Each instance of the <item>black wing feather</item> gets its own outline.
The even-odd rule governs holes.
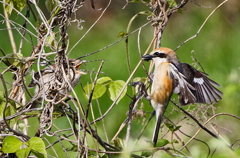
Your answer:
[[[195,96],[196,100],[191,100],[185,101],[183,100],[184,96],[181,96],[184,94],[179,93],[179,102],[183,105],[185,105],[195,103],[206,103],[210,104],[215,103],[219,100],[223,98],[220,97],[222,96],[222,92],[217,89],[216,87],[219,87],[220,85],[214,81],[208,78],[208,74],[205,73],[197,70],[188,64],[186,63],[182,63],[180,64],[182,68],[180,69],[182,74],[185,76],[187,82],[194,87],[194,89],[190,89],[193,95]]]

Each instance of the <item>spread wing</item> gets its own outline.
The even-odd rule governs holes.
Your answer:
[[[188,64],[186,63],[181,63],[182,69],[182,73],[185,77],[187,82],[193,86],[194,88],[195,89],[191,89],[192,94],[195,96],[196,100],[192,102],[191,100],[190,100],[186,102],[183,98],[182,94],[179,94],[179,102],[183,105],[185,105],[193,103],[206,103],[210,104],[215,103],[219,100],[221,99],[222,93],[215,87],[217,87],[221,86],[214,81],[208,78],[208,74],[202,72],[197,70]]]
[[[174,64],[170,64],[170,70],[171,74],[174,79],[174,93],[177,93],[182,102],[186,103],[190,102],[191,103],[196,102],[196,100],[197,100],[195,96],[192,92],[196,90],[195,89],[192,85],[188,83],[185,76],[180,72],[178,70],[175,66]],[[182,104],[181,101],[180,103]]]

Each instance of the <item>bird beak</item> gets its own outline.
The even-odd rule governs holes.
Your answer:
[[[85,60],[77,60],[71,63],[75,64],[77,69],[79,69],[79,68],[82,64],[86,62]],[[83,74],[82,75],[88,74],[80,70],[76,72],[79,74]]]
[[[78,71],[77,73],[80,74],[85,75],[88,74],[82,71]]]
[[[76,61],[72,62],[75,66],[77,68],[78,68],[85,62],[87,61],[84,60],[74,60]]]
[[[145,61],[153,60],[151,59],[155,57],[149,54],[146,55],[142,56],[142,59]]]

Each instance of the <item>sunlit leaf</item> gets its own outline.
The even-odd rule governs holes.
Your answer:
[[[6,4],[7,3],[10,5],[5,5],[5,9],[8,14],[10,15],[12,12],[13,8],[14,8],[20,12],[22,11],[22,10],[26,5],[26,0],[6,0]]]
[[[52,46],[54,45],[54,43],[55,33],[53,32],[47,37],[46,42],[47,44],[44,46],[49,46],[47,47]]]
[[[170,9],[176,6],[177,4],[175,0],[167,0],[168,4]]]
[[[8,15],[9,14],[10,15],[13,9],[13,5],[14,7],[13,2],[12,0],[7,0],[4,2],[8,3],[5,5],[5,9]],[[7,6],[7,4],[8,4],[8,5]]]
[[[20,148],[22,144],[22,142],[17,138],[13,136],[8,136],[4,138],[2,146],[2,151],[5,153],[13,153],[20,149]]]
[[[99,78],[97,81],[97,84],[107,85],[113,80],[109,77],[101,77],[103,78]]]
[[[31,148],[29,147],[27,148],[20,149],[16,151],[16,154],[18,158],[26,158],[29,154],[31,150]]]
[[[96,84],[94,89],[92,98],[93,100],[96,99],[100,98],[106,91],[106,86],[100,84]],[[92,90],[93,84],[87,84],[84,88],[85,93],[87,100],[90,96],[90,94]]]
[[[133,82],[136,82],[141,81],[141,77],[137,77],[133,79]]]
[[[13,57],[8,60],[10,63],[12,65],[16,67],[22,66],[22,62],[21,62],[23,59],[23,55],[19,53],[15,53],[17,54],[14,54],[10,57]]]
[[[39,158],[44,158],[48,157],[46,155],[47,153],[45,149],[45,145],[42,139],[38,137],[34,137],[32,138],[27,142],[28,146],[32,149],[32,151],[34,154],[35,155]]]
[[[120,92],[123,87],[125,83],[124,81],[120,80],[115,80],[117,81],[112,81],[109,86],[109,91],[110,99],[113,101],[115,101]],[[126,87],[123,92],[120,96],[117,102],[118,103],[125,95],[127,91],[127,87]]]
[[[156,144],[156,147],[162,147],[170,143],[169,142],[169,141],[165,139],[159,139]]]

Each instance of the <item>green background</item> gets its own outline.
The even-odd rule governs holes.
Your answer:
[[[194,57],[200,62],[206,73],[208,73],[212,79],[221,85],[220,89],[224,94],[221,101],[214,105],[215,109],[215,113],[229,113],[240,117],[240,99],[240,82],[239,78],[240,64],[239,60],[240,56],[240,8],[240,3],[236,0],[232,0],[227,2],[216,11],[208,20],[197,37],[180,47],[176,52],[180,60],[193,65],[192,55],[191,52],[194,51]],[[125,9],[122,9],[126,1],[113,1],[103,16],[97,23],[72,51],[68,58],[76,58],[98,50],[120,39],[117,37],[120,32],[126,32],[128,23],[132,16],[141,11],[149,10],[144,4],[136,3],[128,4]],[[170,18],[162,37],[162,46],[174,49],[186,40],[196,34],[196,33],[207,17],[220,2],[217,0],[212,1],[195,1],[203,7],[190,2],[186,5],[181,13],[174,13]],[[127,80],[129,76],[126,61],[125,43],[124,40],[100,52],[83,59],[88,60],[102,59],[106,60],[101,71],[107,74],[100,74],[100,77],[108,76],[115,80]],[[95,1],[96,8],[104,8],[98,12],[91,8],[90,2],[86,1],[83,7],[79,9],[77,17],[86,21],[82,23],[83,29],[79,30],[75,24],[71,25],[68,30],[70,42],[69,50],[87,31],[100,15],[102,11],[107,4],[105,1]],[[126,113],[131,99],[126,96],[114,107],[104,119],[109,141],[114,136],[120,125],[126,117]],[[240,128],[238,120],[228,116],[220,116],[212,122],[218,126],[219,133],[231,144],[240,137],[239,132]],[[129,37],[129,49],[131,60],[131,65],[133,69],[140,60],[137,45],[137,32]],[[140,37],[141,53],[144,53],[153,37],[153,27],[150,24],[142,29]],[[6,30],[0,30],[0,46],[7,54],[12,52],[7,32]],[[98,100],[102,113],[106,111],[112,103],[107,93]],[[134,140],[142,128],[142,124],[143,118],[133,121],[131,135]],[[174,106],[169,104],[166,114],[175,124],[182,114],[173,110]],[[131,27],[130,32],[141,26],[147,22],[147,16],[141,14],[133,23]],[[195,152],[196,156],[200,156],[199,149],[207,149],[201,143],[193,141],[189,146],[190,150]],[[193,135],[198,128],[193,122],[191,125],[186,125],[181,129],[189,135]],[[54,121],[57,127],[62,129],[70,127],[66,118],[61,118]],[[143,136],[143,140],[151,140],[151,136],[154,128],[154,121],[151,122]],[[83,95],[83,91],[80,83],[75,89],[83,106],[85,106],[87,102]],[[97,61],[89,63],[81,69],[87,69],[96,72],[101,62]],[[30,131],[30,137],[36,132],[38,125],[36,123],[37,119],[31,119],[30,124],[32,131]],[[24,56],[29,56],[33,47],[29,44],[25,43],[23,49]],[[197,138],[209,142],[212,137],[202,131]],[[91,82],[89,73],[88,75],[82,76],[81,83],[83,86]],[[141,66],[133,77],[147,77]],[[22,17],[13,13],[10,18],[22,24],[23,20]],[[96,101],[92,101],[95,117],[100,117]],[[99,135],[106,141],[102,128],[102,124],[97,122]],[[151,107],[147,101],[143,101],[145,111],[152,111]],[[13,30],[17,46],[20,40],[19,34]],[[228,155],[228,153],[217,150],[216,157]],[[12,74],[8,73],[3,77],[10,82]],[[126,127],[118,137],[125,139]],[[45,8],[44,3],[40,5],[47,17],[48,13]],[[128,85],[128,94],[132,96],[132,88]],[[194,109],[196,105],[192,105],[183,108],[188,109]],[[212,146],[216,147],[219,142],[214,142]],[[5,24],[0,24],[0,28],[5,28]],[[27,76],[27,82],[28,84],[31,76]],[[186,137],[182,136],[183,141],[189,139]],[[59,154],[62,155],[63,150],[59,150]],[[214,113],[209,109],[208,113]],[[149,63],[145,63],[148,68]],[[211,130],[211,126],[206,126]],[[34,45],[36,43],[34,38]],[[1,84],[1,91],[3,89]],[[90,114],[90,121],[92,119]]]

